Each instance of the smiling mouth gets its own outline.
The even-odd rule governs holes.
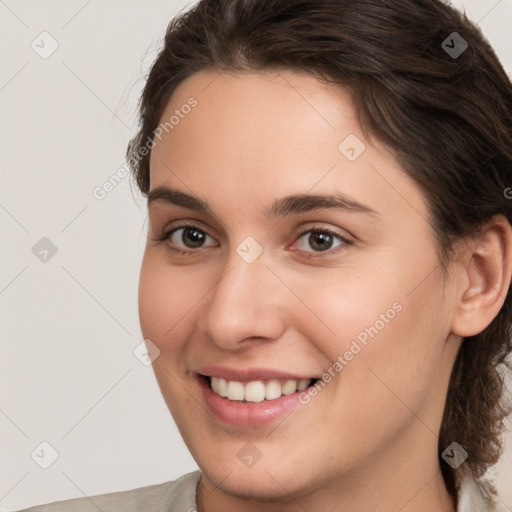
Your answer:
[[[207,381],[210,388],[217,395],[230,401],[259,403],[265,401],[270,401],[275,400],[284,395],[290,395],[297,392],[302,391],[318,382],[319,378],[298,380],[292,379],[281,379],[257,380],[243,383],[238,381],[233,381],[218,377],[205,376],[201,376]]]

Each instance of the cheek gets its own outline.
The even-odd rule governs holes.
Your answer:
[[[295,277],[293,287],[298,297],[304,297],[304,307],[298,303],[294,316],[297,322],[297,326],[311,342],[316,344],[332,361],[350,349],[352,342],[356,341],[363,349],[370,346],[371,341],[383,338],[386,332],[390,331],[403,314],[404,304],[409,302],[402,283],[389,274],[376,273],[358,268],[345,268],[341,271],[331,271],[305,277]],[[288,283],[293,279],[290,275]]]
[[[367,410],[381,408],[383,403],[405,409],[395,393],[412,408],[420,407],[435,379],[447,334],[445,321],[448,316],[443,297],[444,286],[440,272],[434,272],[425,279],[424,271],[404,262],[402,265],[386,265],[372,272],[370,265],[365,273],[351,269],[344,273],[330,273],[315,281],[315,287],[305,281],[297,284],[297,294],[308,298],[307,303],[316,316],[304,310],[299,328],[325,355],[328,366],[323,370],[334,375],[334,387],[342,403],[353,402],[352,410],[359,410],[364,415],[362,404],[368,404]]]
[[[184,328],[190,324],[190,319],[194,314],[200,302],[202,294],[197,284],[200,280],[185,267],[173,268],[162,261],[162,256],[155,251],[147,250],[142,263],[139,282],[138,301],[139,316],[141,328],[144,337],[149,339],[158,346],[164,357],[169,351],[171,345],[174,353],[184,342]]]
[[[184,360],[184,355],[188,330],[193,323],[194,314],[203,292],[190,284],[198,281],[191,278],[184,267],[174,268],[167,264],[164,257],[155,250],[146,249],[141,267],[139,283],[138,298],[139,319],[143,337],[152,341],[160,350],[159,356],[153,361],[152,368],[164,399],[178,426],[182,426],[187,410],[194,407],[194,403],[190,403],[189,393],[179,393],[183,388],[183,383],[177,384],[183,377],[181,365]]]

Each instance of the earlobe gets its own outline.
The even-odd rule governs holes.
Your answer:
[[[458,299],[452,324],[452,332],[458,336],[465,337],[477,335],[484,330],[498,314],[505,300],[510,285],[512,272],[512,229],[506,218],[502,215],[496,215],[484,224],[476,237],[467,239],[466,252],[459,265],[463,265],[457,271],[462,273],[457,294]]]

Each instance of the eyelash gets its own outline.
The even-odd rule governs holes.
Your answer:
[[[306,233],[326,233],[332,236],[342,242],[342,245],[335,248],[324,251],[306,251],[306,258],[312,258],[321,256],[325,254],[332,255],[347,246],[353,245],[353,242],[330,229],[322,227],[313,227],[302,232],[297,236],[296,240],[300,240]],[[155,238],[150,239],[156,242],[163,242],[167,240],[177,231],[188,228],[196,230],[212,238],[206,231],[192,224],[185,224],[174,227],[160,236]],[[203,248],[195,249],[185,250],[169,246],[169,249],[174,252],[185,255],[190,255],[198,252]]]

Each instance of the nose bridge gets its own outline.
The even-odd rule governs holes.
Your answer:
[[[235,251],[230,256],[223,268],[223,274],[213,289],[209,300],[202,311],[199,322],[202,329],[211,339],[215,343],[224,348],[233,349],[245,340],[258,338],[263,339],[278,339],[285,327],[285,321],[278,291],[278,282],[267,266],[265,259],[261,255],[251,262]]]

